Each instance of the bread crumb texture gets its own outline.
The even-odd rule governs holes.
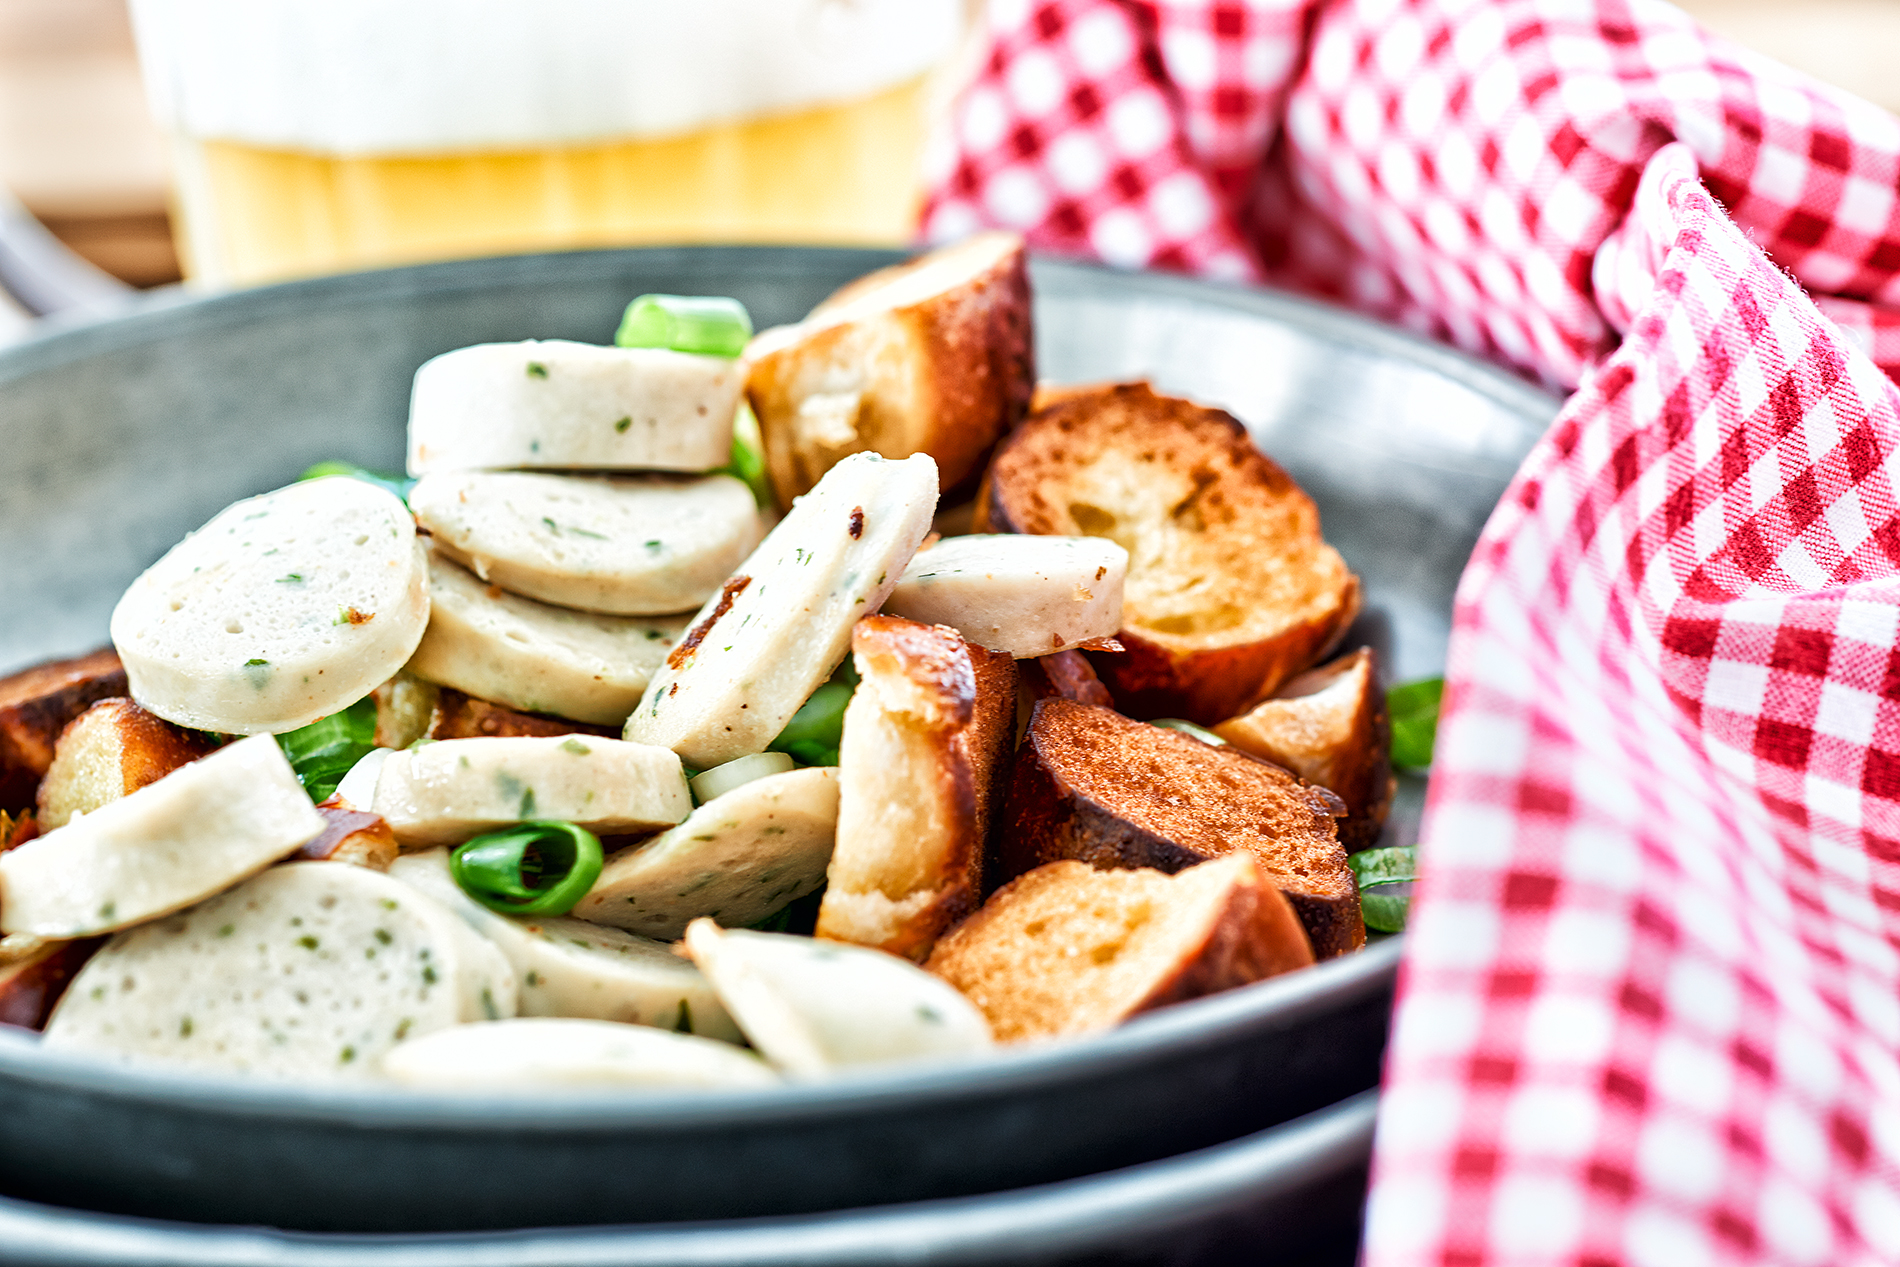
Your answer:
[[[1025,874],[999,890],[979,912],[939,941],[927,967],[951,982],[983,1011],[999,1041],[1008,1042],[1086,1033],[1111,1027],[1144,1010],[1249,982],[1312,961],[1311,951],[1283,900],[1263,884],[1251,859],[1237,855],[1171,875],[1153,869],[1095,870],[1080,861],[1057,861]]]
[[[1282,468],[1260,452],[1237,421],[1224,412],[1156,394],[1143,382],[1064,399],[1031,418],[998,457],[992,479],[1018,530],[1032,533],[1108,537],[1128,551],[1131,562],[1125,592],[1125,626],[1161,641],[1202,645],[1269,636],[1298,624],[1336,616],[1352,578],[1341,556],[1321,538],[1318,509]]]

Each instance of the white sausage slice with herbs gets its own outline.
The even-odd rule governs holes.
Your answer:
[[[382,1071],[391,1080],[419,1090],[514,1093],[602,1088],[648,1088],[676,1090],[770,1087],[780,1082],[769,1066],[755,1055],[726,1043],[644,1027],[582,1019],[527,1018],[443,1029],[399,1045],[382,1058]]]
[[[235,734],[290,731],[347,707],[397,672],[420,641],[430,613],[425,564],[410,513],[398,497],[363,481],[339,476],[303,482],[234,504],[176,545],[133,583],[113,611],[110,636],[124,661],[132,697],[150,712],[186,727]]]
[[[1042,656],[1113,636],[1120,629],[1128,554],[1122,546],[1103,538],[1000,534],[949,537],[917,552],[884,606],[888,613],[925,623],[951,626],[975,644],[1022,659]]]
[[[694,917],[705,916],[735,926],[754,925],[823,883],[835,836],[839,795],[836,768],[812,767],[752,780],[694,810],[682,824],[610,857],[593,887],[572,912],[573,916],[668,941],[677,939]]]
[[[300,1080],[373,1076],[384,1053],[406,1039],[463,1022],[513,1016],[515,979],[503,956],[440,904],[386,875],[357,867],[310,861],[271,868],[234,890],[165,919],[118,934],[77,975],[46,1026],[47,1048],[113,1055],[142,1064],[160,1063]]]
[[[757,544],[764,530],[750,489],[729,474],[685,479],[663,476],[581,477],[531,472],[444,472],[421,478],[408,499],[420,524],[432,534],[435,550],[503,589],[547,603],[588,611],[625,615],[683,613],[699,607]]]
[[[427,632],[406,667],[416,676],[525,711],[545,713],[600,725],[620,725],[637,705],[652,676],[687,628],[686,616],[642,618],[600,615],[547,605],[484,584],[473,575],[432,550],[429,565],[431,609]]]
[[[663,748],[587,735],[559,737],[496,737],[438,741],[398,752],[385,761],[376,781],[371,809],[385,819],[404,846],[457,843],[517,822],[546,819],[572,822],[600,835],[654,831],[683,821],[691,811],[691,798],[678,756]]]
[[[781,1071],[799,1077],[821,1076],[846,1066],[968,1054],[994,1046],[987,1020],[957,989],[896,955],[843,943],[771,933],[725,930],[702,918],[688,926],[683,944],[716,989],[749,1040]]]
[[[574,1017],[651,1026],[732,1042],[740,1041],[740,1033],[702,973],[662,943],[573,918],[507,916],[488,909],[465,894],[451,877],[447,849],[432,849],[398,858],[388,873],[443,903],[501,951],[511,964],[520,983],[521,1016]]]
[[[935,460],[923,454],[895,461],[859,452],[839,461],[788,513],[712,600],[701,609],[625,725],[625,738],[669,747],[703,769],[763,750],[845,656],[856,620],[879,610],[929,528],[938,496]]]
[[[223,748],[62,827],[0,855],[0,931],[54,938],[88,936],[140,923],[210,897],[294,852],[326,827],[273,738],[255,736]]]
[[[631,349],[558,340],[472,345],[437,356],[417,369],[413,387],[408,430],[410,475],[449,470],[518,468],[710,471],[729,461],[734,418],[745,375],[735,360],[656,349]]]

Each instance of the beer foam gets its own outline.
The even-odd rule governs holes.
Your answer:
[[[961,0],[449,0],[131,0],[148,94],[161,125],[193,138],[351,157],[517,150],[633,138],[659,138],[733,121],[780,114],[858,99],[913,79],[947,58],[962,33]]]

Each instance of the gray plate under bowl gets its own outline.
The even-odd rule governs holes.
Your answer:
[[[1252,1267],[1346,1267],[1353,1262],[1376,1094],[1365,1093],[1244,1139],[1123,1170],[1011,1192],[811,1215],[705,1223],[388,1236],[299,1233],[170,1223],[67,1211],[0,1198],[0,1267],[1082,1267],[1245,1263]]]
[[[415,1231],[672,1221],[794,1214],[1020,1188],[1133,1165],[1250,1134],[1376,1084],[1399,946],[1394,939],[1313,969],[1154,1014],[1100,1037],[953,1066],[901,1068],[766,1093],[471,1100],[202,1078],[52,1056],[27,1036],[0,1037],[0,1189],[36,1201],[176,1219],[343,1231]],[[606,340],[626,299],[644,291],[735,294],[762,325],[795,319],[838,284],[892,259],[887,252],[791,248],[688,248],[516,257],[339,277],[163,306],[0,352],[0,671],[100,645],[115,598],[140,570],[231,500],[285,483],[320,458],[399,466],[410,376],[426,357],[468,343],[538,337]],[[1327,534],[1362,577],[1367,610],[1352,636],[1379,648],[1392,680],[1432,674],[1442,666],[1454,584],[1484,519],[1556,405],[1536,390],[1456,354],[1329,308],[1260,292],[1040,261],[1034,270],[1040,372],[1057,382],[1137,377],[1230,409],[1319,502]],[[1394,839],[1415,834],[1422,786],[1408,781],[1395,814]]]

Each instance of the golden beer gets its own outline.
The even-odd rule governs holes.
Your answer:
[[[332,0],[332,22],[356,22],[418,52],[411,83],[390,87],[351,66],[313,71],[310,58],[348,58],[350,45],[317,37],[295,0],[248,0],[242,13],[226,0],[134,0],[142,50],[158,113],[172,134],[179,243],[189,278],[201,284],[236,285],[426,260],[568,247],[709,241],[898,244],[912,233],[919,161],[931,103],[962,20],[959,0],[699,0],[700,27],[645,0],[377,0],[383,10]],[[590,21],[644,58],[646,79],[670,73],[679,92],[623,101],[610,64],[578,32]],[[491,23],[490,48],[463,31],[461,63],[440,67],[421,56],[428,18]],[[803,61],[763,88],[734,71],[767,55]],[[689,77],[696,54],[733,80],[732,109],[712,86]],[[560,25],[558,34],[522,37],[506,25],[531,12]],[[279,77],[243,79],[250,59],[283,62]],[[748,11],[773,32],[735,29]],[[820,82],[832,63],[850,84]],[[868,67],[867,50],[888,64]]]

